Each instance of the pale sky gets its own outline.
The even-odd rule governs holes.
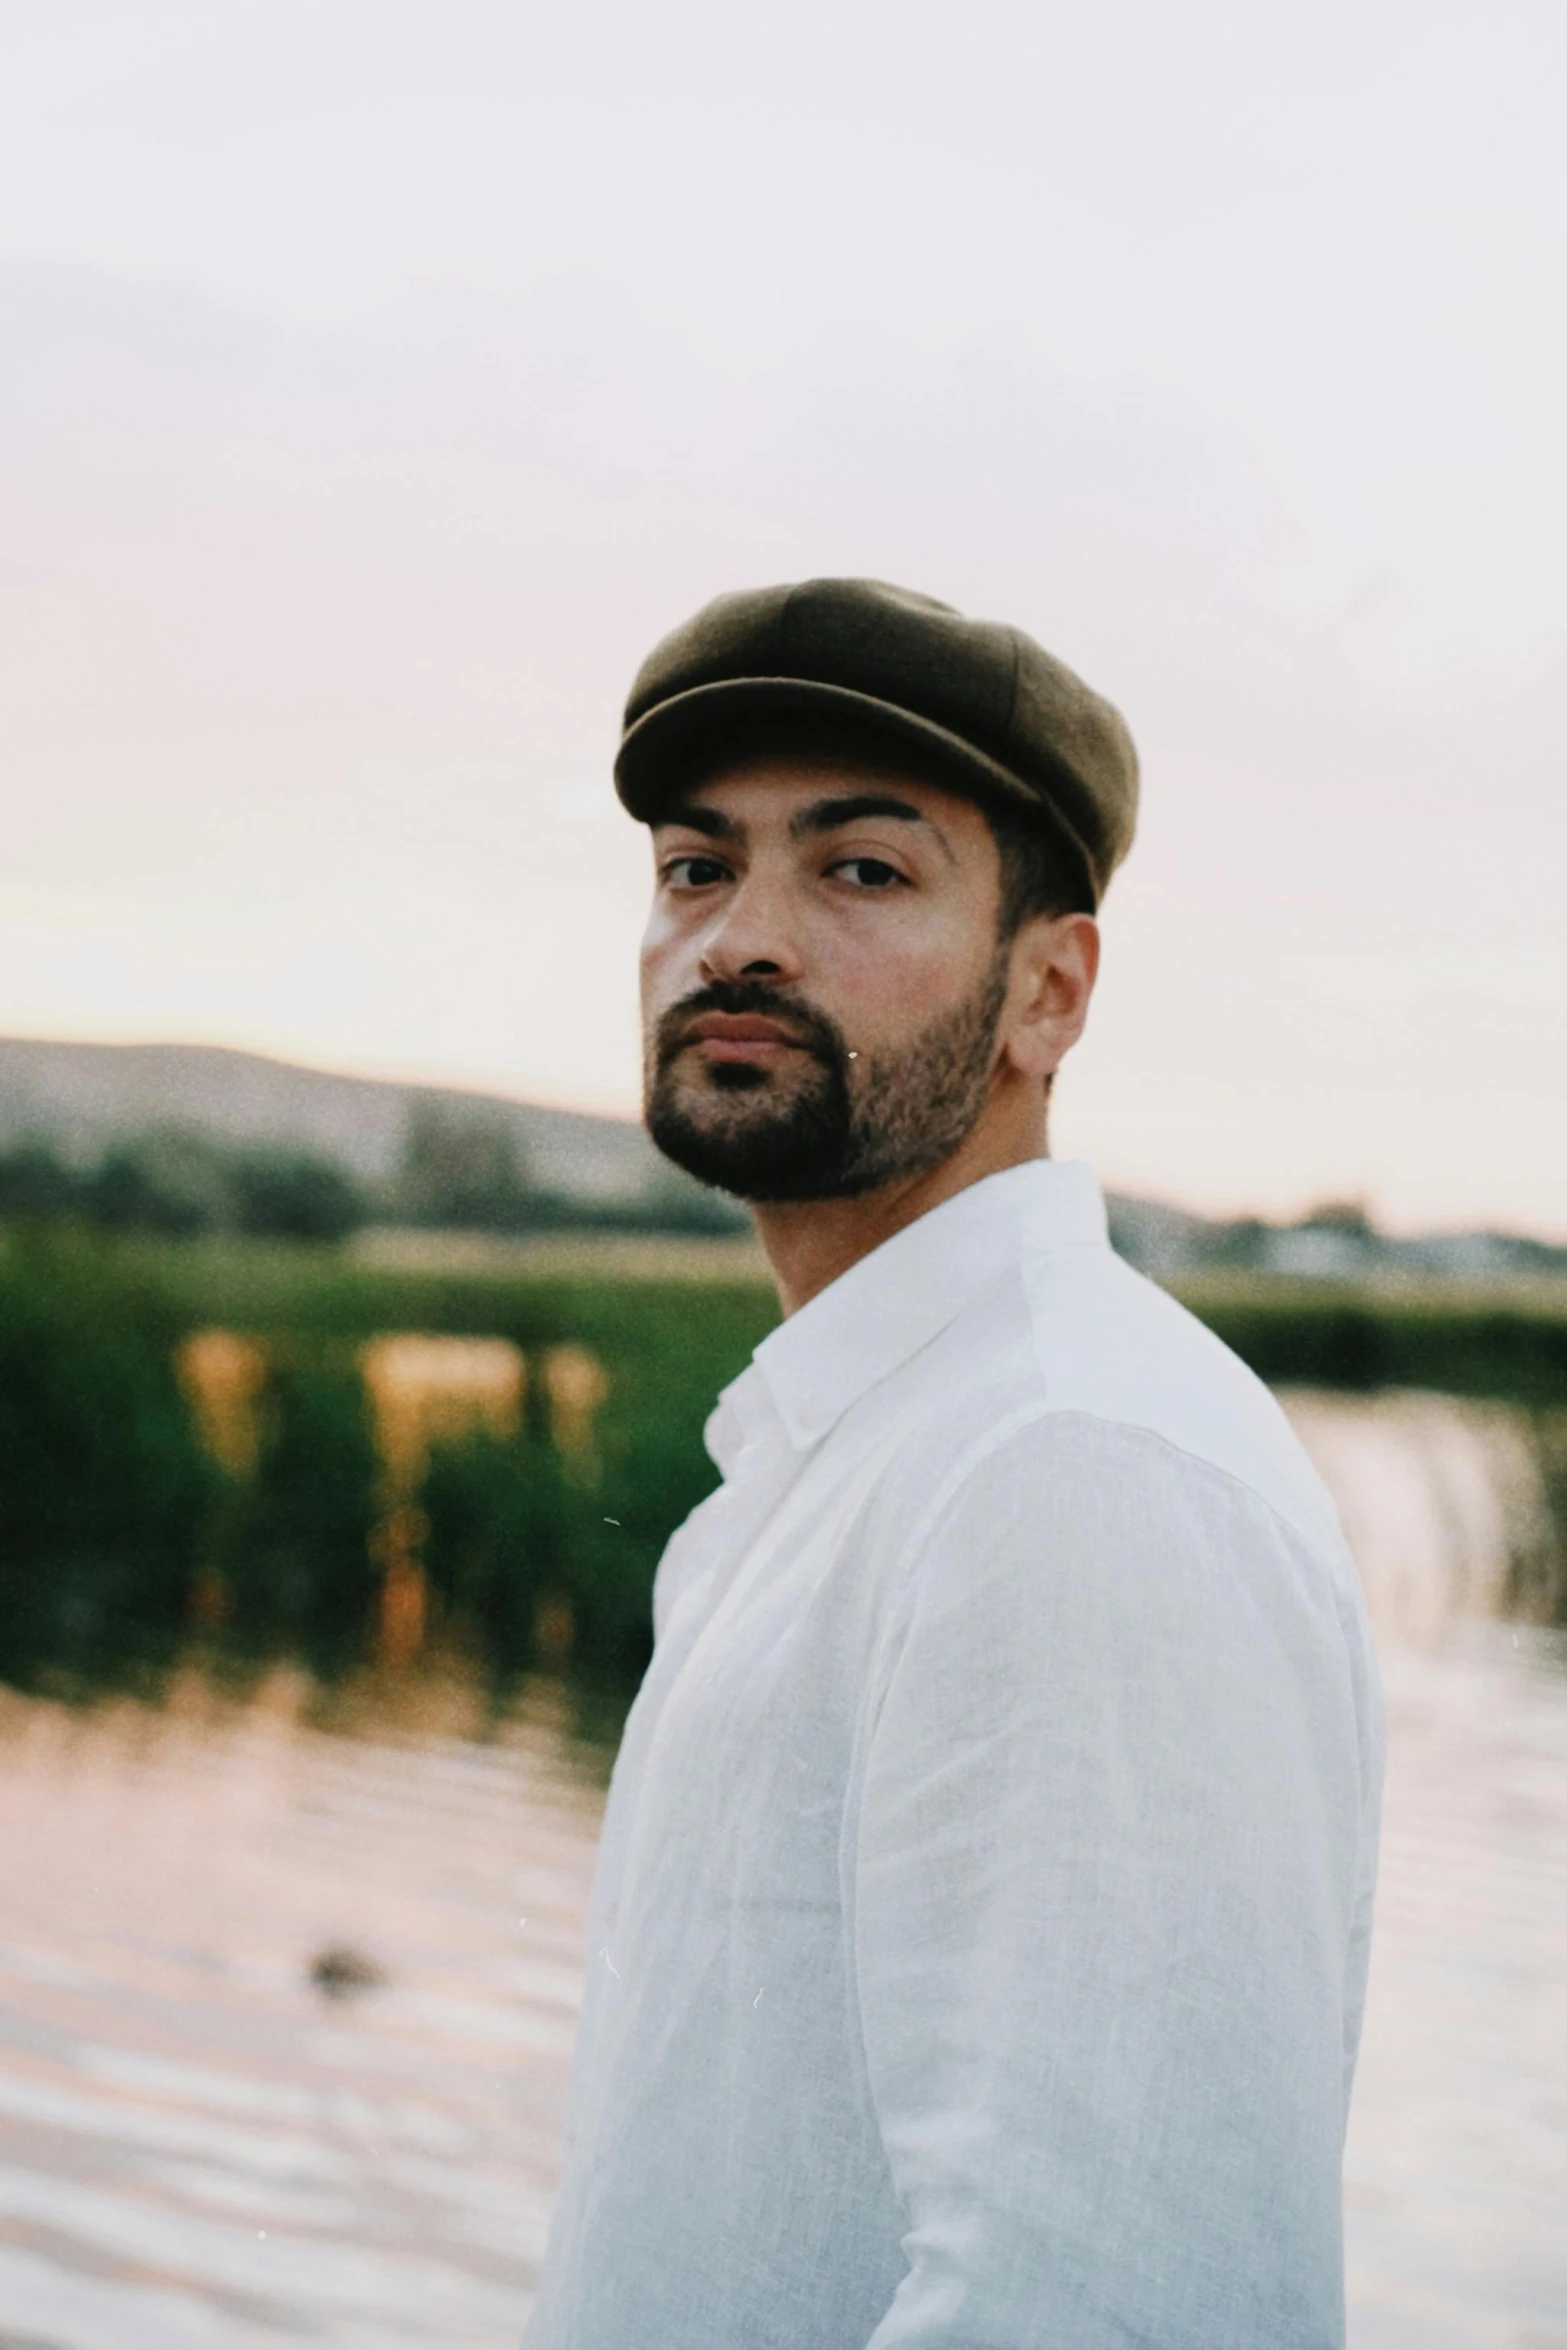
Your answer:
[[[716,591],[833,571],[882,575],[1028,628],[1124,709],[1144,760],[1144,827],[1106,906],[1106,976],[1089,1034],[1062,1080],[1056,1147],[1090,1157],[1109,1183],[1207,1208],[1285,1212],[1355,1193],[1394,1228],[1493,1221],[1567,1237],[1567,153],[1567,13],[1557,0],[1320,0],[1312,8],[1148,0],[1049,5],[525,6],[511,0],[12,0],[0,9],[0,734],[7,852],[0,870],[0,1032],[230,1042],[343,1068],[457,1080],[600,1110],[636,1108],[635,960],[648,853],[608,781],[621,699],[649,643]]]

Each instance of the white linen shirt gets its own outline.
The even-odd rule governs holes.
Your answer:
[[[1111,1253],[1097,1183],[1080,1163],[1031,1162],[971,1186],[880,1246],[772,1334],[718,1404],[707,1437],[724,1482],[673,1537],[656,1580],[654,1657],[626,1728],[603,1825],[564,2179],[527,2350],[1325,2350],[1343,2340],[1339,2172],[1363,2000],[1381,1774],[1381,1700],[1356,1581],[1330,1502],[1269,1393],[1208,1331]]]

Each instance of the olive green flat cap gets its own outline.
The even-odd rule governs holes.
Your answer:
[[[725,595],[664,638],[642,666],[630,693],[615,770],[617,792],[634,817],[654,822],[672,794],[725,758],[788,745],[803,724],[821,738],[912,755],[956,789],[1032,812],[1077,855],[1094,904],[1132,842],[1139,773],[1131,736],[1116,709],[1016,627],[967,618],[945,603],[877,581],[829,578]]]

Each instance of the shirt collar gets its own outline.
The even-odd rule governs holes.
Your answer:
[[[1105,1210],[1097,1180],[1086,1162],[1035,1160],[980,1180],[925,1214],[865,1256],[761,1342],[748,1369],[724,1391],[706,1429],[708,1450],[727,1477],[743,1448],[761,1435],[770,1419],[781,1423],[792,1446],[803,1450],[821,1439],[854,1403],[941,1333],[976,1295],[1025,1259],[1063,1247],[1107,1245]]]

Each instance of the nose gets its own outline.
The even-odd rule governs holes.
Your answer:
[[[734,891],[703,940],[699,969],[704,982],[759,978],[785,985],[802,977],[803,962],[785,887],[752,868]]]

